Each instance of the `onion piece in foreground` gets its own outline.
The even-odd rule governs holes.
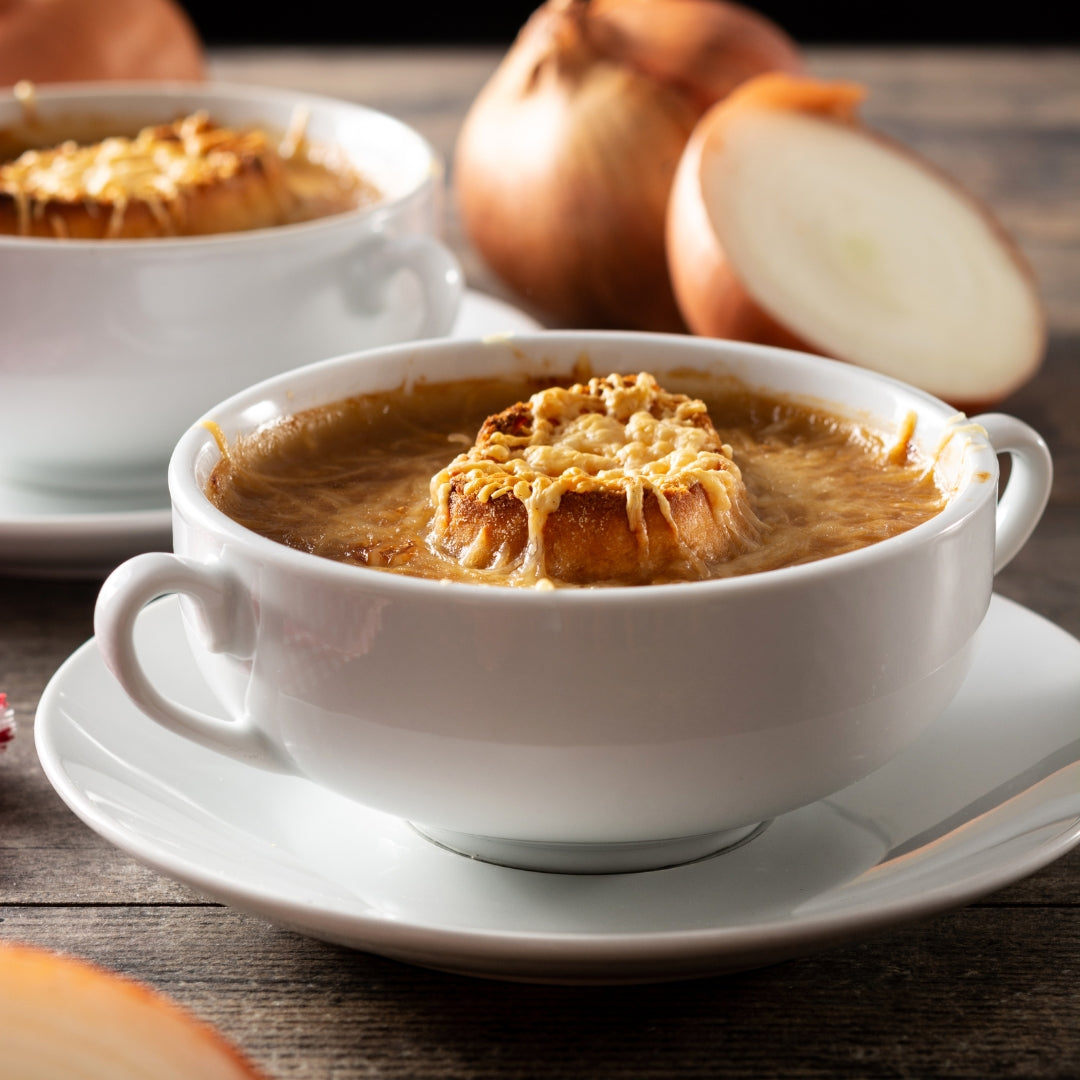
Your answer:
[[[213,1028],[149,987],[82,960],[35,946],[6,943],[0,946],[0,1027],[3,1033],[3,1064],[0,1073],[8,1080],[192,1080],[268,1080]]]

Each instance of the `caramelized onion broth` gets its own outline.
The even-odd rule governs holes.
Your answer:
[[[231,444],[205,486],[209,500],[236,522],[277,542],[330,559],[420,577],[496,585],[516,585],[512,569],[468,569],[427,543],[433,511],[429,495],[430,479],[472,442],[485,418],[551,384],[534,381],[472,380],[362,396],[301,413]],[[732,448],[755,511],[764,526],[762,542],[755,549],[709,567],[709,577],[722,578],[807,563],[866,546],[906,531],[938,514],[946,500],[933,479],[932,463],[917,459],[904,435],[890,444],[866,428],[822,410],[752,392],[726,379],[675,388],[704,398],[717,431]]]

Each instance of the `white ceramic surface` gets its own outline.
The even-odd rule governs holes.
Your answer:
[[[224,397],[272,374],[339,353],[449,332],[459,307],[463,279],[457,261],[440,240],[445,180],[442,163],[424,137],[397,119],[346,101],[276,89],[226,84],[124,84],[42,86],[37,92],[33,124],[12,92],[0,93],[0,132],[24,129],[26,141],[101,137],[101,117],[109,117],[113,132],[129,132],[203,108],[223,125],[261,125],[284,133],[298,108],[308,110],[307,133],[313,140],[337,143],[386,195],[374,206],[302,224],[205,237],[98,241],[0,236],[0,375],[3,381],[4,422],[0,427],[0,472],[21,481],[72,490],[155,489],[171,449],[191,419]]]
[[[334,563],[255,536],[213,508],[202,487],[219,454],[206,428],[194,425],[180,442],[169,466],[176,555],[148,554],[126,562],[103,584],[94,629],[105,659],[133,699],[154,719],[226,754],[299,775],[432,831],[452,845],[521,865],[552,867],[551,845],[591,845],[589,868],[658,865],[666,858],[658,842],[677,840],[679,852],[726,845],[759,822],[815,801],[865,775],[912,742],[948,702],[964,678],[972,639],[989,603],[994,572],[1020,548],[1042,512],[1052,479],[1049,456],[1038,434],[1012,418],[994,414],[970,423],[930,396],[863,369],[791,352],[685,336],[556,332],[532,336],[418,343],[317,364],[245,391],[208,414],[231,437],[289,412],[418,378],[441,379],[524,371],[568,372],[586,355],[597,372],[650,370],[671,386],[680,368],[735,376],[784,394],[832,402],[895,431],[914,412],[914,438],[951,494],[939,515],[903,535],[841,556],[763,574],[678,585],[542,591],[440,583]],[[162,695],[138,664],[131,631],[142,605],[165,592],[181,592],[196,657],[229,719],[193,712],[183,695]],[[995,451],[1011,451],[1014,469],[1000,505]]]
[[[976,640],[971,674],[947,710],[912,746],[870,776],[825,800],[783,816],[742,848],[698,863],[661,871],[600,877],[539,874],[479,863],[435,847],[398,820],[360,806],[306,781],[245,766],[147,723],[110,676],[92,640],[59,668],[42,697],[35,724],[37,746],[46,775],[67,804],[96,832],[147,864],[206,895],[305,934],[421,965],[490,977],[562,982],[616,982],[687,978],[763,965],[837,944],[971,901],[1047,865],[1080,841],[1080,641],[1011,601],[995,596]],[[195,704],[213,710],[214,698],[191,660],[175,599],[165,599],[144,612],[137,635],[155,679],[171,692],[187,691]]]
[[[123,560],[143,551],[171,549],[171,515],[160,494],[86,493],[33,490],[0,478],[0,573],[18,576],[77,578],[102,577]]]
[[[0,477],[0,574],[77,578],[103,577],[117,564],[135,554],[150,550],[171,550],[171,515],[164,464],[158,490],[149,492],[84,492],[26,487]],[[540,328],[534,320],[505,301],[467,289],[451,335],[457,337],[473,337],[496,333],[532,332]]]

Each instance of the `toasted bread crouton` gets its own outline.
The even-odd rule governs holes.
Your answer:
[[[434,509],[431,542],[446,554],[476,568],[519,567],[523,576],[582,584],[626,584],[707,577],[709,566],[758,545],[761,530],[730,448],[721,441],[702,401],[664,391],[650,373],[594,377],[586,384],[547,389],[485,420],[474,445],[433,478],[430,491]]]

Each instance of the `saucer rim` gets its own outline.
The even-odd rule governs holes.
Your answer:
[[[89,828],[144,864],[214,900],[303,935],[430,968],[474,976],[533,982],[609,984],[694,978],[757,967],[851,941],[966,904],[1042,869],[1080,843],[1080,811],[1034,830],[1041,838],[1018,854],[1011,852],[998,863],[913,896],[908,893],[867,907],[862,903],[800,917],[689,928],[627,932],[548,930],[528,931],[452,926],[415,918],[400,922],[328,897],[305,905],[294,898],[275,896],[273,889],[205,868],[189,856],[163,851],[153,839],[126,830],[98,810],[64,768],[56,728],[63,720],[58,703],[76,668],[102,662],[93,637],[73,652],[52,677],[42,696],[34,731],[38,755],[48,779],[65,803]],[[1080,646],[1065,630],[1016,602],[995,594],[989,617],[1036,619],[1044,632],[1061,635]],[[169,597],[151,606],[171,603]]]

